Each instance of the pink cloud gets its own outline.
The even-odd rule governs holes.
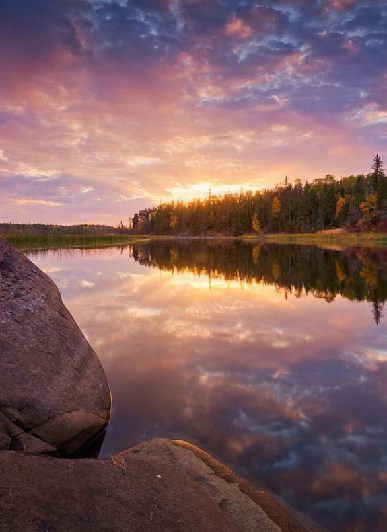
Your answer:
[[[360,40],[341,37],[332,45],[332,37],[314,34],[311,42],[295,46],[292,39],[307,39],[303,35],[284,32],[291,22],[278,10],[254,6],[244,11],[201,11],[202,23],[194,36],[185,30],[193,25],[185,11],[173,13],[168,2],[155,12],[143,12],[142,18],[128,7],[105,3],[97,25],[95,11],[61,13],[58,7],[39,15],[29,9],[23,24],[17,21],[21,13],[13,8],[14,17],[1,34],[0,67],[4,74],[0,81],[0,179],[21,175],[31,180],[30,194],[19,199],[41,200],[34,192],[34,176],[65,176],[94,187],[102,199],[110,189],[103,217],[114,222],[132,209],[130,201],[126,207],[122,198],[139,198],[151,204],[171,197],[170,190],[196,190],[199,185],[213,181],[222,189],[248,182],[270,187],[283,177],[311,179],[330,173],[339,175],[368,171],[370,158],[380,137],[378,125],[384,116],[384,77],[370,88],[366,76],[357,76],[355,89],[342,76],[344,61],[351,66],[344,77],[357,72],[357,61],[365,59]],[[353,109],[377,109],[378,123],[357,119]],[[102,207],[94,197],[84,208],[91,219],[101,219]],[[24,215],[37,220],[41,214],[38,204],[24,203]],[[307,9],[308,2],[292,2],[293,9]],[[69,212],[73,209],[73,221],[81,221],[77,210],[68,205]],[[16,211],[10,205],[5,211],[5,217]],[[52,197],[47,201],[63,203],[63,198]],[[364,125],[373,128],[370,134],[365,135]],[[331,47],[340,51],[340,63]],[[361,92],[357,85],[363,81],[367,84]],[[157,164],[145,164],[138,161],[157,161]],[[372,90],[377,102],[370,101]],[[44,21],[49,28],[42,31]],[[27,45],[26,35],[33,46]]]

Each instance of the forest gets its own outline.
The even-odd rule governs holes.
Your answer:
[[[137,233],[172,235],[215,235],[219,234],[236,236],[244,234],[274,233],[278,232],[291,233],[306,233],[338,228],[342,228],[352,231],[374,231],[387,232],[386,202],[387,190],[387,181],[380,156],[376,155],[373,161],[372,170],[369,174],[353,175],[337,180],[332,174],[312,182],[297,180],[292,185],[286,177],[284,182],[272,189],[252,192],[247,191],[236,194],[227,194],[221,197],[209,195],[205,200],[198,199],[188,203],[180,202],[165,203],[153,208],[143,209],[133,216],[133,231]]]

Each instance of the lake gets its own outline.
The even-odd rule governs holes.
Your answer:
[[[352,249],[344,251],[305,246],[187,240],[179,240],[88,250],[30,251],[27,255],[57,283],[67,306],[102,361],[113,394],[113,413],[100,456],[107,456],[154,437],[185,438],[203,447],[247,477],[258,481],[322,524],[335,529],[386,530],[387,516],[387,321],[382,312],[387,295],[387,249]]]

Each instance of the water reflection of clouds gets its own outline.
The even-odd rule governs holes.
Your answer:
[[[322,299],[287,297],[270,285],[215,281],[209,290],[207,277],[199,278],[185,272],[181,275],[145,268],[111,250],[90,260],[79,259],[35,258],[36,262],[47,269],[62,288],[65,302],[103,361],[113,392],[113,417],[103,451],[107,455],[153,436],[182,436],[197,441],[248,475],[254,476],[298,506],[323,519],[330,513],[339,522],[364,523],[377,529],[386,517],[387,507],[380,499],[387,489],[387,427],[386,329],[371,322],[368,303],[354,303],[338,296],[333,306]],[[79,283],[83,278],[92,284],[87,289],[79,292]]]

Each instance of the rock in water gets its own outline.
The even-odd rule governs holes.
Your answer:
[[[259,532],[318,532],[320,528],[284,504],[266,490],[250,486],[212,456],[190,444],[157,438],[104,460],[83,459],[79,460],[45,457],[7,451],[0,453],[0,528],[1,532],[48,531],[52,532],[115,531],[148,530],[152,531]]]
[[[62,301],[59,291],[51,279],[34,265],[21,253],[0,238],[0,450],[9,449],[37,453],[56,453],[70,454],[77,451],[87,442],[103,430],[109,420],[111,403],[109,387],[100,362]]]

